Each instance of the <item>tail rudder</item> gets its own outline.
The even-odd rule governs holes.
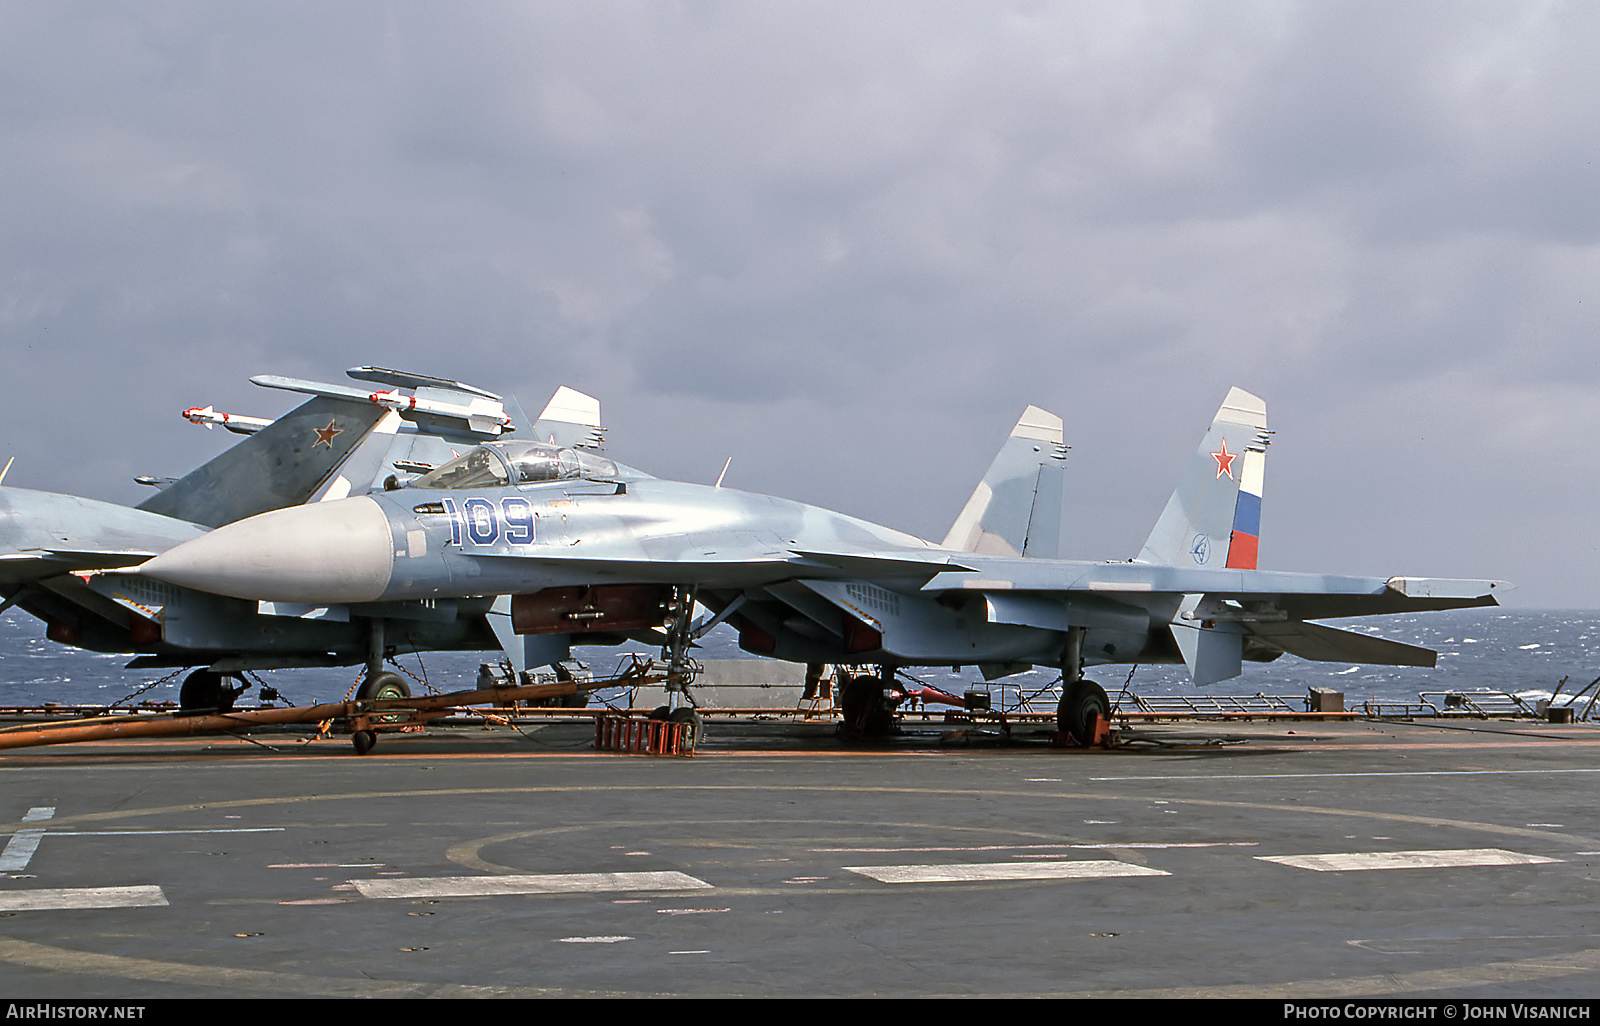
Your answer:
[[[941,544],[961,551],[1051,558],[1058,555],[1062,496],[1063,461],[1068,447],[1063,444],[1062,418],[1031,405],[1023,413]]]
[[[1236,387],[1229,392],[1189,466],[1136,559],[1141,562],[1174,565],[1222,566],[1249,569],[1256,568],[1265,453],[1270,440],[1264,400]]]
[[[1247,446],[1241,456],[1242,466],[1226,563],[1226,568],[1257,569],[1265,455],[1268,439],[1263,436],[1258,441]]]

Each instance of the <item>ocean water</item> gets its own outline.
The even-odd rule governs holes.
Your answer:
[[[1502,608],[1338,620],[1334,625],[1437,650],[1438,668],[1360,666],[1343,663],[1315,663],[1286,655],[1269,664],[1247,663],[1241,677],[1197,689],[1181,666],[1091,667],[1087,674],[1115,695],[1127,680],[1131,691],[1142,696],[1262,694],[1301,697],[1313,686],[1343,691],[1347,708],[1371,700],[1387,703],[1416,703],[1421,692],[1490,690],[1515,694],[1530,701],[1549,697],[1564,676],[1563,699],[1600,676],[1600,610],[1507,610]],[[47,641],[42,623],[15,608],[0,617],[0,706],[56,703],[105,705],[147,700],[177,702],[181,673],[159,684],[171,671],[126,670],[130,656],[89,653]],[[359,667],[271,670],[256,675],[296,705],[343,699],[359,675]],[[1014,706],[1018,695],[1044,694],[1059,676],[1042,668],[985,685],[974,667],[957,674],[947,668],[912,668],[915,678],[958,695],[972,685],[995,690],[994,705]],[[406,653],[397,660],[404,669],[443,691],[473,686],[480,662],[496,660],[496,653]],[[705,638],[698,659],[752,658],[738,649],[733,631],[721,627]],[[627,650],[580,647],[574,653],[597,674],[612,672]]]

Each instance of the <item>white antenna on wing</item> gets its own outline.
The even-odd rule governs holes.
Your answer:
[[[730,455],[724,465],[721,472],[718,477],[714,487],[720,488],[724,477],[731,462],[732,457]],[[0,478],[3,478],[3,474],[0,474]]]

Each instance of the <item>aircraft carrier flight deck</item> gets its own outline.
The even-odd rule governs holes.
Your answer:
[[[0,860],[0,978],[7,993],[30,998],[536,996],[1572,997],[1600,992],[1600,931],[1592,912],[1600,890],[1600,813],[1586,796],[1600,771],[1600,732],[1590,725],[1501,720],[1441,723],[1360,720],[1161,723],[1128,728],[1133,744],[1109,752],[1051,748],[1043,730],[1000,735],[917,728],[878,743],[844,744],[828,725],[713,725],[694,759],[596,753],[586,724],[458,729],[389,737],[363,758],[341,739],[307,744],[288,734],[89,743],[7,752],[0,761],[6,799]]]

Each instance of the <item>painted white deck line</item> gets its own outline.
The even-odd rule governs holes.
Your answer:
[[[1090,782],[1148,781],[1245,780],[1283,779],[1308,779],[1327,780],[1351,778],[1507,775],[1555,775],[1600,773],[1600,768],[1542,768],[1538,769],[1408,771],[1383,771],[1232,774],[1144,775],[1089,777]]]
[[[11,911],[167,906],[167,900],[159,886],[122,886],[115,887],[8,890],[0,890],[0,910]]]
[[[39,845],[46,831],[42,830],[21,830],[13,834],[0,856],[0,872],[18,872],[27,868]]]
[[[711,884],[679,872],[624,872],[617,873],[523,875],[351,880],[352,884],[361,895],[371,898],[466,897],[526,894],[588,893],[618,891],[711,890]]]
[[[19,872],[27,867],[35,853],[45,831],[41,829],[24,829],[13,834],[0,856],[0,872]],[[49,820],[54,816],[55,807],[31,807],[22,818],[25,822]]]
[[[1564,860],[1491,848],[1484,849],[1399,851],[1395,852],[1338,853],[1292,856],[1255,856],[1259,860],[1321,872],[1334,872],[1388,869],[1442,868],[1556,863]]]
[[[280,827],[262,827],[260,828],[204,828],[125,830],[76,831],[54,830],[48,831],[52,837],[103,837],[226,834],[277,832],[285,832],[286,828]]]
[[[846,870],[889,884],[986,881],[1097,878],[1135,876],[1168,876],[1167,872],[1113,860],[1087,860],[1009,863],[841,867]]]

